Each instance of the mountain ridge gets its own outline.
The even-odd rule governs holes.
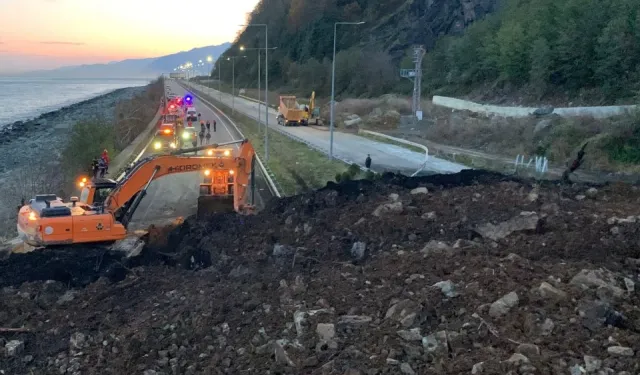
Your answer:
[[[177,66],[189,61],[205,60],[207,56],[212,56],[214,60],[224,53],[232,44],[227,42],[222,44],[202,47],[197,47],[186,51],[182,51],[167,55],[157,57],[134,59],[128,59],[95,64],[85,64],[69,66],[64,66],[56,69],[38,70],[14,74],[12,76],[29,77],[84,78],[154,78],[161,74],[171,72]]]

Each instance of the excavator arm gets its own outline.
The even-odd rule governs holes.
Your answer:
[[[241,213],[250,205],[246,203],[248,199],[247,189],[252,172],[253,160],[255,152],[251,144],[246,140],[217,144],[176,151],[166,155],[153,155],[143,159],[133,166],[124,178],[107,197],[104,203],[104,208],[115,215],[117,219],[126,227],[137,207],[144,196],[151,182],[166,175],[191,172],[206,172],[213,175],[220,174],[233,176],[232,194],[234,210]],[[183,154],[204,149],[204,156],[183,155]],[[238,150],[220,147],[240,144]]]

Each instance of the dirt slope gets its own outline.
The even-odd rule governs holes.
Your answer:
[[[640,298],[635,290],[640,266],[637,188],[621,186],[590,187],[533,186],[497,175],[468,171],[455,175],[409,179],[390,175],[378,183],[354,182],[274,202],[255,218],[221,214],[199,222],[190,218],[165,239],[147,247],[140,258],[126,261],[96,250],[78,255],[62,250],[13,257],[0,263],[0,328],[25,328],[19,332],[0,332],[1,353],[0,370],[7,374],[408,374],[536,374],[628,374],[640,372],[636,354],[640,351]],[[63,268],[67,273],[45,271]],[[47,278],[60,281],[28,281]]]

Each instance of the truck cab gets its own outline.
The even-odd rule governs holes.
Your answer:
[[[154,150],[159,151],[165,151],[179,148],[179,139],[177,133],[176,125],[171,123],[163,123],[159,127],[153,140],[153,146]]]

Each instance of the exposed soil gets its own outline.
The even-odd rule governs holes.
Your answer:
[[[356,181],[272,202],[258,216],[216,215],[201,221],[191,218],[165,235],[157,230],[140,257],[125,260],[114,254],[86,249],[76,253],[63,249],[12,256],[0,264],[0,342],[5,349],[0,367],[7,374],[419,374],[479,373],[486,374],[628,374],[640,371],[637,354],[640,349],[640,298],[634,289],[640,269],[639,199],[637,187],[615,185],[592,188],[587,186],[533,185],[484,172],[465,171],[458,174],[411,178],[389,175],[376,182]]]

